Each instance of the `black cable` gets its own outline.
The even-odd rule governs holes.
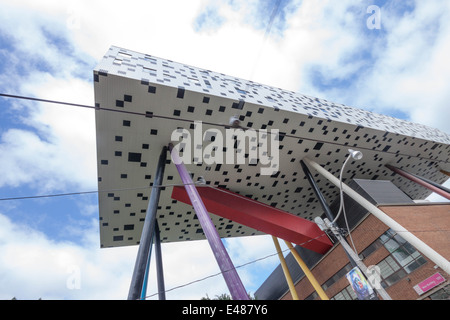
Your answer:
[[[11,98],[12,98],[35,101],[40,102],[44,102],[58,104],[66,105],[71,106],[88,108],[93,109],[95,109],[95,107],[93,106],[81,104],[71,103],[45,99],[29,97],[23,96],[0,93],[0,96]]]
[[[91,191],[77,192],[66,193],[54,194],[40,195],[26,196],[14,197],[4,198],[0,198],[0,201],[21,200],[32,199],[43,198],[60,197],[65,196],[78,195],[98,193],[125,191],[134,190],[147,189],[159,187],[163,188],[173,186],[184,186],[187,184],[166,184],[164,185],[153,185],[145,187],[126,188]],[[193,184],[199,187],[204,187],[200,183],[194,182]],[[214,186],[207,186],[213,188],[217,188]]]
[[[59,101],[36,98],[23,96],[0,93],[0,96],[12,98],[28,100],[58,104],[79,107],[88,108],[98,110],[108,111],[128,114],[142,116],[149,118],[157,118],[161,119],[179,121],[193,123],[196,121],[183,118],[178,118],[167,116],[163,116],[151,113],[133,112],[133,111],[113,109],[109,108],[91,106],[82,104],[71,103]],[[372,152],[376,152],[390,154],[392,155],[410,157],[425,160],[436,162],[450,163],[450,161],[441,160],[430,158],[395,152],[379,150],[360,146],[358,146],[358,149]],[[351,146],[341,143],[323,140],[315,139],[283,133],[281,134],[285,137],[304,140],[317,142],[326,144],[330,144],[346,148]],[[203,124],[227,128],[231,128],[231,126],[229,125],[202,121]],[[239,127],[244,130],[250,130],[247,128]],[[267,130],[266,134],[274,134],[268,131]]]

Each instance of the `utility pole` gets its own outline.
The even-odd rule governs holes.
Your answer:
[[[326,218],[322,220],[320,217],[316,217],[315,220],[316,223],[322,231],[330,230],[333,234],[338,240],[344,249],[348,256],[355,262],[357,266],[362,272],[368,280],[371,275],[369,274],[368,269],[356,253],[352,250],[350,246],[342,235],[339,231],[339,229]],[[379,288],[372,288],[385,300],[392,300],[392,299],[383,287],[382,288],[381,284]]]

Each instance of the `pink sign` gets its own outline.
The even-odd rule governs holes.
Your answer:
[[[435,274],[426,279],[415,286],[414,287],[415,291],[420,295],[426,292],[440,284],[444,282],[445,282],[445,278],[439,273],[435,273]]]

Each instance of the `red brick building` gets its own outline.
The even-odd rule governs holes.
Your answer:
[[[353,216],[353,225],[351,233],[352,239],[347,236],[347,240],[350,245],[352,240],[360,257],[366,266],[378,266],[381,273],[380,283],[393,300],[440,299],[450,299],[449,275],[438,267],[423,254],[418,251],[396,233],[374,216],[361,208],[349,203],[351,219]],[[450,203],[416,203],[402,199],[408,203],[379,205],[376,206],[444,257],[450,260]],[[296,249],[307,263],[311,271],[330,299],[344,300],[357,299],[346,277],[347,272],[353,268],[342,246],[337,242],[332,249],[322,256],[310,259],[308,250],[297,247]],[[295,275],[295,264],[287,256],[289,268],[293,273],[294,282],[299,299],[320,299],[307,278],[300,272]],[[279,269],[272,274],[255,294],[257,298],[291,300],[292,296],[286,285],[285,292],[273,290],[274,279],[278,278],[281,282]],[[272,297],[266,294],[272,291]],[[420,284],[424,290],[419,289]]]

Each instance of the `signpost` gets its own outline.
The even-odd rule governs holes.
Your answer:
[[[355,267],[347,273],[346,276],[353,290],[357,296],[358,300],[376,300],[376,294],[358,267]]]

